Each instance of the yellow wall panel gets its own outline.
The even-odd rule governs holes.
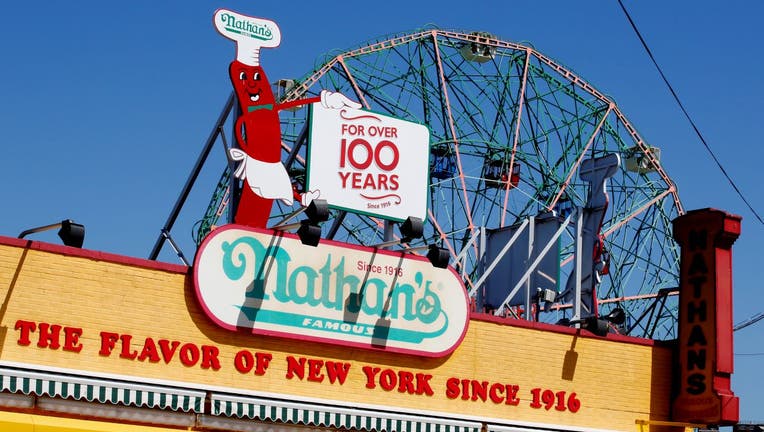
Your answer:
[[[233,392],[334,401],[347,406],[386,407],[406,412],[427,411],[474,419],[488,419],[636,431],[635,420],[668,420],[672,371],[671,348],[625,338],[594,338],[546,325],[528,326],[509,320],[472,318],[463,343],[449,356],[434,359],[232,332],[217,327],[197,306],[190,274],[181,273],[178,266],[153,266],[105,255],[70,255],[0,242],[0,361],[45,369],[65,369],[86,375],[119,376],[137,381],[166,382],[198,388],[226,388]],[[65,350],[63,328],[58,349],[38,346],[40,322],[81,329],[79,353]],[[239,372],[234,364],[242,351],[271,357],[263,375]],[[178,341],[178,346],[169,362],[138,359],[149,337],[162,357],[159,340]],[[118,340],[110,355],[99,355],[102,345],[101,331],[131,336],[128,352],[137,351],[136,359],[121,358],[122,340]],[[464,401],[462,381],[488,382],[488,399],[472,400],[471,390]],[[288,378],[287,357],[306,359],[305,378]],[[350,364],[344,383],[330,381],[326,364]],[[15,328],[20,321],[36,323],[28,345],[21,344],[22,331]],[[201,367],[204,350],[220,363],[219,369]],[[387,391],[393,380],[413,378],[410,386],[399,391],[398,385]],[[379,368],[371,389],[363,368]],[[191,358],[198,349],[200,360],[192,365],[183,365],[181,354]],[[517,389],[516,402],[505,403],[507,391]],[[494,387],[494,396],[500,403],[491,402],[490,387]],[[553,398],[551,409],[545,409],[550,393]],[[538,388],[538,397],[534,409],[533,390]],[[308,363],[316,365],[312,376]],[[458,393],[454,399],[448,396],[453,390]]]

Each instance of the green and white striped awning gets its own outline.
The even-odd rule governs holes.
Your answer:
[[[347,429],[364,430],[374,432],[480,432],[481,423],[461,421],[431,417],[407,415],[393,413],[299,403],[217,394],[212,394],[212,414],[277,422]]]
[[[48,373],[44,373],[4,368],[0,368],[0,390],[31,395],[67,398],[140,407],[168,409],[179,411],[201,413],[203,409],[205,393],[200,391],[193,391],[149,385],[95,379]]]

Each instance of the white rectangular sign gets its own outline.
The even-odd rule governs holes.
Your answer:
[[[323,108],[319,102],[311,105],[311,118],[308,151],[307,188],[311,191],[320,191],[320,198],[325,199],[331,207],[402,222],[410,216],[426,219],[429,170],[429,129],[423,125],[368,111],[345,108],[339,109]]]

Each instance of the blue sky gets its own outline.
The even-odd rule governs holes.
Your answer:
[[[743,232],[734,247],[734,307],[736,323],[764,310],[764,304],[758,297],[763,273],[760,246],[764,241],[764,228],[733,191],[677,107],[615,1],[587,0],[567,2],[487,1],[483,2],[387,1],[382,8],[350,2],[190,2],[158,2],[139,0],[122,7],[110,2],[15,2],[4,5],[0,29],[0,143],[0,181],[4,214],[0,221],[0,235],[15,236],[25,229],[71,218],[87,226],[86,248],[140,257],[147,257],[231,89],[226,70],[235,53],[232,43],[216,34],[211,21],[214,10],[223,7],[277,21],[282,31],[282,45],[261,55],[270,77],[299,77],[312,70],[320,54],[348,48],[385,34],[417,29],[431,23],[445,29],[488,31],[506,40],[526,43],[573,70],[598,89],[611,96],[647,142],[662,149],[662,165],[678,186],[685,209],[712,207],[743,215]],[[764,214],[764,196],[761,185],[764,145],[761,136],[764,84],[761,78],[764,2],[734,0],[725,2],[703,0],[694,2],[624,1],[660,64],[716,155],[759,214]],[[741,420],[764,420],[758,409],[763,403],[764,322],[735,333],[736,370],[732,387],[741,400]],[[195,220],[202,215],[219,172],[218,168],[204,173],[181,218]],[[189,222],[173,231],[182,246],[191,244]],[[50,232],[34,238],[59,242]],[[166,249],[160,259],[178,262]]]

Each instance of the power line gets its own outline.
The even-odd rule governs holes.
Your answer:
[[[748,208],[763,226],[764,224],[764,219],[758,214],[739,189],[722,165],[708,144],[671,85],[653,55],[633,20],[623,4],[622,0],[618,0],[619,5],[623,11],[645,50],[668,88],[670,92],[706,149],[732,187]]]
[[[754,324],[764,319],[764,313],[759,313],[755,315],[744,321],[739,323],[733,327],[733,331],[737,331]]]

